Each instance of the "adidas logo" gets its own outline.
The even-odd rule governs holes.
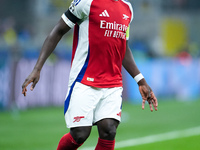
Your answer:
[[[123,14],[123,19],[126,20],[130,17],[125,14]]]
[[[99,16],[106,17],[110,17],[107,11],[108,10],[104,10]]]

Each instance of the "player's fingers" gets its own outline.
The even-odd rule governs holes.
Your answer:
[[[158,107],[158,101],[156,97],[154,98],[155,100],[155,106]]]
[[[157,108],[158,104],[156,97],[153,104],[154,106],[154,108],[157,112]]]
[[[151,112],[153,111],[152,100],[148,100],[149,105]]]
[[[27,90],[26,88],[27,84],[26,86],[27,82],[26,84],[27,80],[26,79],[22,86],[22,93],[25,97],[26,96],[26,92]]]
[[[144,111],[145,105],[146,99],[145,101],[143,98],[142,104],[142,108]]]
[[[30,80],[26,79],[22,86],[22,90],[28,86],[32,81],[33,83],[33,80]]]
[[[153,106],[156,111],[157,111],[157,109],[156,102],[154,101],[152,101]]]
[[[152,91],[151,96],[152,94],[152,99],[153,105],[155,110],[157,111],[158,103],[157,99]]]
[[[27,81],[29,80],[26,79],[22,85],[22,91],[25,87],[26,89]]]
[[[158,102],[156,97],[154,96],[152,99],[154,106],[157,107],[158,106]]]
[[[31,80],[26,79],[22,86],[22,93],[25,97],[26,96],[27,88],[26,87],[33,81]]]
[[[32,84],[30,89],[31,89],[32,92],[35,87],[38,81],[36,78],[33,82],[33,84]]]
[[[22,91],[22,93],[25,97],[26,95],[26,93],[27,89],[25,87]]]

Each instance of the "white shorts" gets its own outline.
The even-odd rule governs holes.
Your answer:
[[[65,118],[66,124],[68,128],[84,126],[91,126],[97,122],[103,119],[108,118],[112,118],[121,121],[122,96],[123,87],[105,88],[97,88],[85,85],[79,82],[77,82],[70,88],[69,89],[66,97],[65,106]]]

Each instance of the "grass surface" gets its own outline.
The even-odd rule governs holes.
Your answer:
[[[162,142],[158,142],[150,144],[146,144],[132,147],[128,147],[122,148],[120,149],[122,150],[198,150],[200,149],[200,145],[199,140],[200,140],[200,136],[193,136],[191,137],[183,138],[171,140],[164,141]],[[119,149],[117,149],[117,150],[121,150]]]
[[[0,112],[0,150],[55,150],[60,139],[65,133],[69,131],[65,126],[65,123],[63,113],[63,108],[57,108],[54,107],[50,108],[37,108],[21,111],[16,110],[11,112]],[[123,108],[122,121],[117,131],[116,142],[136,138],[157,134],[186,129],[200,126],[200,110],[199,108],[200,104],[200,100],[188,102],[172,101],[160,101],[159,106],[159,111],[151,113],[147,104],[145,110],[141,110],[141,105],[133,105],[124,101]],[[150,150],[192,150],[190,149],[196,150],[200,149],[200,135],[182,138],[160,142],[153,143],[140,145],[132,147],[128,147],[117,149],[120,150],[134,150],[132,149],[141,150],[147,149]],[[97,142],[98,136],[96,127],[93,127],[91,135],[82,147],[86,147],[95,146]]]

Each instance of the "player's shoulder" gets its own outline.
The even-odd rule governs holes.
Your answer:
[[[128,5],[131,5],[131,2],[127,0],[120,0],[123,2]]]
[[[90,2],[94,0],[74,0],[73,0],[71,4],[75,5],[73,6],[83,5],[89,2],[90,3],[92,3]]]
[[[71,2],[71,6],[69,8],[72,12],[76,9],[84,9],[85,5],[87,8],[88,3],[90,6],[90,2],[91,4],[92,0],[74,0]]]
[[[121,0],[124,4],[128,5],[131,11],[133,10],[131,2],[127,0]]]
[[[133,8],[131,2],[127,0],[120,0],[129,7],[129,9],[131,12],[132,13],[131,20],[134,18]]]

